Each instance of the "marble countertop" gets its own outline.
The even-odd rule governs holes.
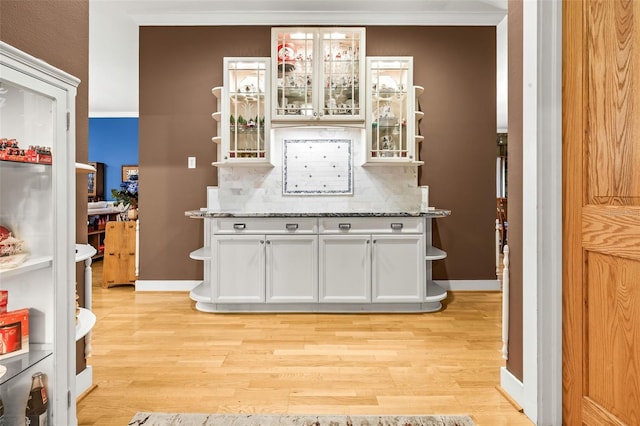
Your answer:
[[[196,218],[213,218],[236,217],[256,217],[260,218],[279,217],[429,217],[436,218],[449,216],[452,211],[443,209],[434,209],[412,212],[318,212],[239,212],[231,212],[209,211],[205,208],[202,209],[186,211],[185,216]]]

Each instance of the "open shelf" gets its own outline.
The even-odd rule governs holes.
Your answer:
[[[53,260],[52,256],[41,256],[37,257],[31,257],[27,258],[24,262],[17,266],[9,269],[0,269],[0,279],[9,278],[7,277],[16,276],[28,272],[49,267],[52,265]]]
[[[92,329],[95,325],[96,321],[96,317],[94,313],[84,308],[79,308],[79,312],[75,330],[76,335],[75,336],[76,341],[77,341],[86,336]]]
[[[7,369],[5,373],[0,379],[0,385],[2,385],[43,360],[52,354],[52,351],[34,350],[30,349],[30,352],[0,360],[0,365],[4,366]]]
[[[426,252],[425,260],[429,260],[430,261],[435,260],[439,260],[443,259],[447,257],[447,253],[444,251],[436,247],[430,246],[428,246]]]
[[[210,260],[211,258],[211,247],[203,247],[190,253],[190,258],[196,260]]]

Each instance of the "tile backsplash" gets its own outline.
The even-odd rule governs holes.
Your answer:
[[[219,167],[218,172],[218,187],[209,187],[207,195],[207,209],[211,211],[236,212],[294,213],[349,212],[398,212],[417,211],[424,207],[429,201],[424,199],[425,189],[417,186],[417,166],[361,166],[365,158],[365,133],[363,129],[340,127],[297,127],[273,129],[271,137],[271,162],[274,167]],[[348,139],[352,140],[353,156],[353,194],[296,195],[283,194],[283,147],[285,139],[325,140],[330,139]]]

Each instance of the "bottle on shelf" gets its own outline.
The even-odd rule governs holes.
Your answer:
[[[25,415],[25,426],[48,426],[48,400],[45,382],[46,375],[40,371],[32,375],[32,383],[26,406]]]

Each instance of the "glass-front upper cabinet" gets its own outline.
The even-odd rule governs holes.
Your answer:
[[[418,142],[416,135],[417,123],[416,118],[415,89],[413,85],[413,57],[367,57],[367,121],[366,125],[368,146],[366,164],[406,165],[408,163],[419,165],[421,162],[416,161],[416,146]]]
[[[225,57],[224,62],[224,87],[213,89],[213,93],[218,99],[218,111],[212,115],[218,122],[218,136],[212,139],[219,144],[218,162],[213,165],[238,165],[243,164],[252,165],[269,164],[269,143],[270,113],[269,104],[270,94],[268,89],[270,81],[270,58],[233,58]]]
[[[365,28],[272,28],[272,92],[274,96],[272,115],[273,121],[309,121],[318,120],[344,122],[342,121],[364,121],[364,95],[360,88],[364,82]]]
[[[0,368],[0,396],[4,403],[4,424],[24,424],[26,407],[33,376],[43,372],[47,378],[48,410],[41,416],[51,424],[75,425],[75,405],[67,402],[75,400],[75,302],[74,297],[75,267],[75,101],[77,79],[0,41],[0,290],[7,312],[0,313]]]

